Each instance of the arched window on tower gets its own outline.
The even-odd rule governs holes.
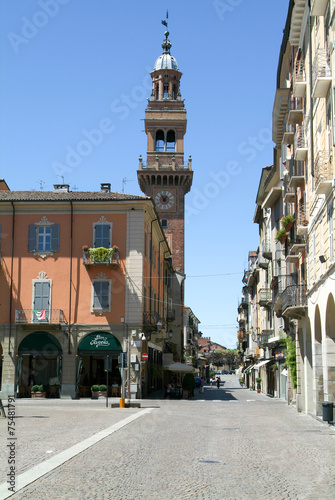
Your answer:
[[[167,134],[167,141],[166,150],[169,151],[175,151],[175,133],[173,130],[169,130]]]
[[[174,100],[178,99],[177,98],[177,86],[175,85],[173,85],[172,98]]]
[[[157,82],[155,85],[155,97],[157,101],[159,98],[159,85]]]
[[[164,83],[163,88],[163,99],[168,99],[169,97],[169,85],[168,83]]]
[[[164,151],[164,133],[162,130],[158,130],[156,133],[155,150],[156,151]]]

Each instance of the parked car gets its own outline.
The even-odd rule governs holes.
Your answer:
[[[200,377],[196,376],[195,379],[195,387],[200,387],[201,383],[200,385]]]

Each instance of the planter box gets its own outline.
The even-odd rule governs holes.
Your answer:
[[[37,398],[39,399],[46,398],[46,392],[42,392],[36,391],[38,392],[31,392],[31,398]]]
[[[107,391],[96,391],[91,393],[92,394],[91,398],[93,399],[106,398],[107,394]]]

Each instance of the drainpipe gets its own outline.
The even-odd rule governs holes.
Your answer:
[[[10,345],[11,341],[12,321],[11,319],[12,315],[12,300],[13,278],[13,268],[14,246],[14,239],[15,217],[15,209],[13,201],[11,201],[12,209],[12,240],[11,257],[11,261],[10,282],[10,294],[9,315],[9,338],[8,351],[8,355],[11,355]]]
[[[310,68],[309,75],[309,82],[310,90],[309,94],[310,106],[310,148],[311,170],[311,174],[314,178],[314,144],[313,121],[313,101],[312,92],[313,88],[312,87],[313,83],[312,74],[312,41],[311,18],[311,4],[310,0],[308,0],[308,19],[307,24],[308,22],[309,38],[309,64]]]
[[[159,289],[159,299],[160,301],[160,296],[161,284],[163,287],[163,313],[164,311],[164,267],[163,270],[163,275],[160,279],[160,274],[161,268],[160,264],[161,250],[161,244],[165,242],[165,238],[159,242],[159,267],[158,271]]]
[[[68,341],[68,354],[71,355],[71,317],[72,311],[71,307],[72,301],[72,262],[73,252],[72,248],[73,238],[73,203],[71,199],[70,202],[71,211],[70,232],[70,270],[69,291],[69,320]]]

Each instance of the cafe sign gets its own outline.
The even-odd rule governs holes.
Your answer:
[[[98,354],[115,354],[121,352],[122,350],[120,343],[114,335],[107,333],[96,332],[90,334],[83,338],[78,347],[78,353],[82,355]]]

